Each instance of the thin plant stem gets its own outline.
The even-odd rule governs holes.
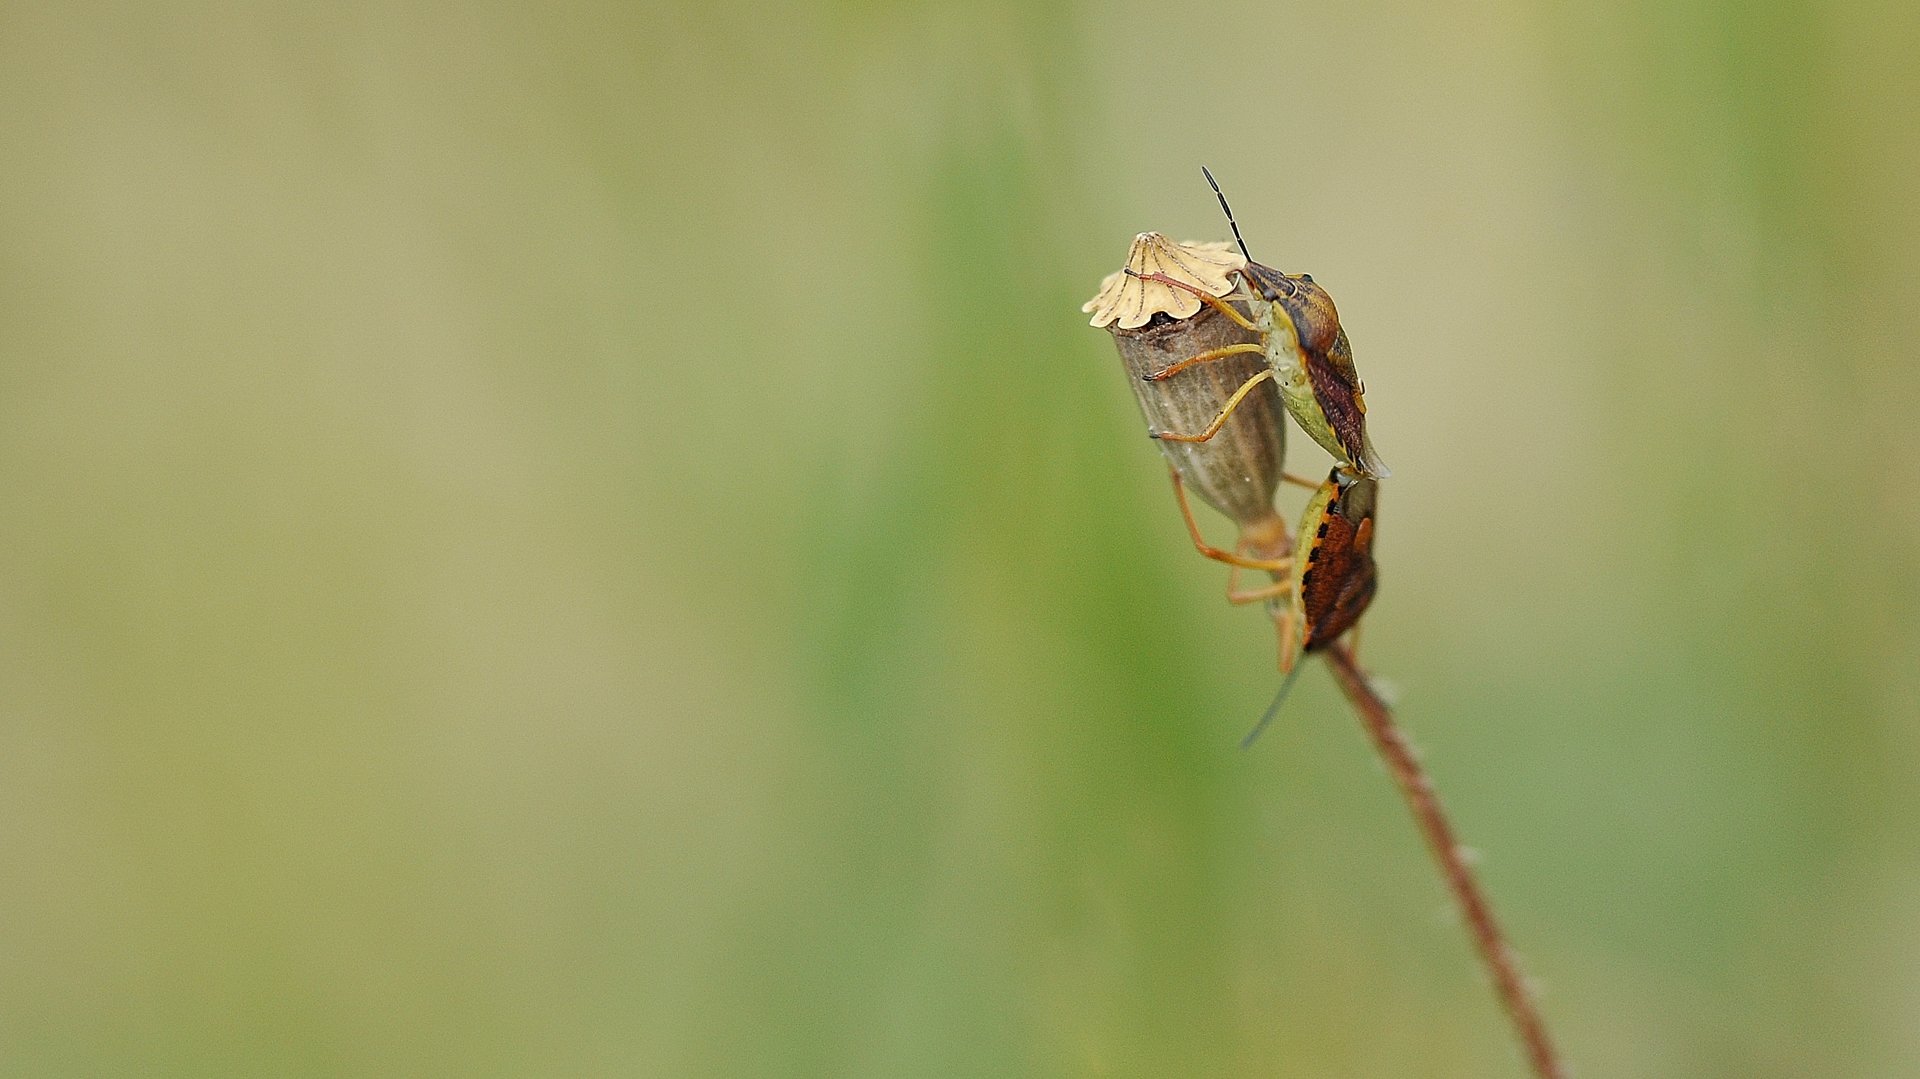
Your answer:
[[[1400,728],[1395,724],[1390,707],[1379,697],[1343,642],[1325,650],[1328,665],[1402,793],[1428,847],[1464,915],[1475,944],[1538,1079],[1565,1079],[1567,1072],[1552,1043],[1535,1000],[1486,897],[1458,843],[1435,789]]]

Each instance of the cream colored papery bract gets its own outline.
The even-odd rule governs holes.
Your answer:
[[[1245,267],[1245,259],[1227,242],[1177,243],[1155,232],[1137,234],[1127,257],[1126,267],[1140,275],[1160,274],[1190,284],[1211,296],[1222,297],[1233,291],[1236,284],[1230,275]],[[1203,304],[1195,294],[1158,281],[1148,281],[1120,270],[1106,277],[1097,296],[1083,305],[1083,311],[1094,313],[1089,324],[1099,328],[1115,323],[1123,330],[1144,326],[1156,313],[1164,312],[1179,320],[1195,315]]]

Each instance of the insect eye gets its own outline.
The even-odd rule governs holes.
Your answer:
[[[1313,283],[1313,279],[1311,275],[1302,273],[1299,278],[1304,282],[1309,283]]]

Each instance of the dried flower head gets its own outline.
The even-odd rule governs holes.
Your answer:
[[[1159,312],[1176,319],[1187,319],[1198,312],[1203,304],[1196,295],[1159,281],[1143,280],[1145,276],[1158,273],[1194,286],[1212,296],[1224,297],[1235,289],[1236,282],[1232,275],[1246,266],[1245,258],[1227,242],[1177,243],[1154,231],[1136,235],[1125,264],[1137,277],[1120,270],[1106,277],[1097,296],[1083,305],[1082,311],[1094,313],[1089,325],[1103,328],[1115,323],[1119,329],[1136,329],[1145,325]]]

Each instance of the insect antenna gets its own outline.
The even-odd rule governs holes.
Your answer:
[[[1244,256],[1249,263],[1253,261],[1238,227],[1224,194],[1209,170],[1203,164],[1202,168],[1203,174],[1214,191],[1219,202],[1228,220],[1236,240]]]
[[[1301,661],[1297,662],[1293,670],[1287,675],[1272,701],[1257,723],[1241,741],[1239,746],[1243,750],[1248,749],[1270,724],[1280,710],[1296,680],[1307,665],[1302,656]]]

